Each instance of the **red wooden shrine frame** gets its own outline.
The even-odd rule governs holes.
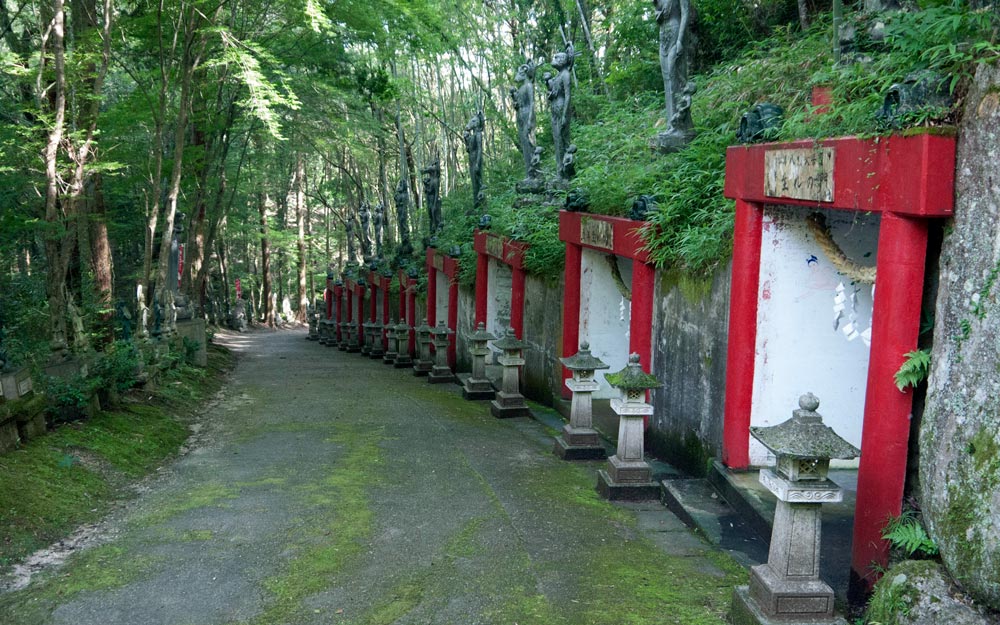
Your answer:
[[[382,325],[381,340],[383,344],[382,349],[387,349],[388,340],[386,334],[386,327],[390,320],[390,294],[392,277],[383,275],[369,270],[366,277],[370,291],[369,312],[369,320],[372,324],[377,322]],[[380,292],[382,295],[381,316],[378,310],[379,305],[378,298]]]
[[[732,469],[749,468],[749,434],[754,375],[763,213],[765,204],[881,213],[877,258],[877,277],[865,402],[852,551],[852,581],[875,582],[875,568],[887,565],[889,549],[880,532],[888,518],[900,514],[905,476],[913,390],[899,391],[893,378],[908,353],[916,348],[920,324],[929,219],[952,215],[954,199],[955,137],[924,134],[863,139],[852,137],[824,140],[728,147],[724,195],[736,201],[723,438],[723,462]],[[770,196],[765,193],[765,154],[776,150],[833,148],[833,201],[821,202]]]
[[[644,250],[645,243],[638,231],[646,223],[623,218],[575,212],[559,211],[559,238],[566,243],[563,308],[563,356],[568,357],[579,351],[580,296],[582,252],[584,247],[633,260],[629,352],[639,354],[642,368],[651,373],[652,362],[651,353],[652,348],[653,304],[655,281],[655,268],[650,264],[648,252]],[[572,378],[571,371],[563,367],[563,380]],[[569,399],[570,391],[564,384],[562,388],[563,398]]]
[[[432,327],[437,326],[437,275],[439,271],[448,278],[448,311],[446,325],[453,333],[449,335],[449,346],[447,352],[448,365],[454,370],[456,361],[456,346],[458,307],[458,262],[454,259],[434,248],[426,249],[425,264],[428,277],[427,294],[427,324]]]
[[[514,241],[504,237],[477,230],[474,235],[474,248],[477,254],[477,263],[475,305],[475,323],[487,323],[488,309],[489,275],[488,266],[490,257],[512,268],[511,303],[511,313],[510,324],[517,338],[522,339],[524,335],[524,310],[526,273],[524,267],[524,254],[528,247],[526,244]]]

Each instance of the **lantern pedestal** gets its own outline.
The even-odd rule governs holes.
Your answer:
[[[369,352],[369,357],[372,359],[383,359],[385,352],[383,341],[383,325],[377,321],[371,324],[371,344]]]
[[[358,353],[362,351],[361,338],[362,325],[359,323],[348,324],[348,330],[349,336],[347,350],[348,353]]]
[[[465,400],[492,400],[497,396],[490,380],[486,377],[486,358],[490,355],[491,351],[487,345],[488,341],[498,338],[487,331],[484,323],[480,322],[475,332],[468,337],[472,345],[469,350],[472,357],[472,371],[470,376],[464,381],[462,394]]]
[[[432,340],[430,335],[431,329],[427,324],[427,320],[425,318],[421,325],[415,328],[416,336],[416,340],[418,351],[417,358],[413,366],[413,374],[418,377],[427,376],[433,368],[434,363],[431,357],[430,351],[430,347]]]
[[[394,368],[412,367],[413,361],[408,348],[410,327],[401,319],[399,324],[395,326],[394,331],[396,336],[397,348],[397,353],[393,364]]]
[[[308,324],[308,333],[306,338],[309,340],[319,340],[321,336],[319,328],[317,326],[319,321],[317,316],[314,312],[311,305],[307,309],[307,314],[306,316]]]
[[[382,357],[383,364],[392,365],[398,356],[398,341],[394,322],[390,321],[390,323],[385,326],[385,332],[387,348]]]
[[[508,328],[503,338],[493,342],[495,347],[503,351],[503,355],[498,357],[498,361],[503,367],[501,389],[497,392],[496,397],[491,403],[491,414],[497,418],[529,417],[531,414],[524,397],[519,391],[519,367],[526,363],[521,354],[525,344],[515,336],[513,329]]]
[[[559,457],[565,460],[581,460],[602,459],[606,458],[606,451],[601,443],[597,431],[592,428],[592,393],[601,387],[595,380],[578,380],[574,377],[565,381],[566,385],[573,393],[571,408],[570,424],[564,425],[561,436],[555,438],[553,452]]]
[[[337,343],[337,348],[341,351],[347,351],[350,343],[351,327],[350,322],[344,321],[339,324],[340,334],[340,338]]]
[[[644,418],[653,414],[653,406],[645,402],[646,391],[660,386],[655,377],[641,370],[638,354],[631,354],[629,364],[622,371],[605,376],[608,383],[620,390],[622,396],[611,399],[611,408],[619,417],[619,430],[616,454],[608,458],[607,469],[599,471],[597,489],[601,496],[610,500],[626,500],[639,501],[659,498],[659,485],[652,481],[652,469],[644,459]]]
[[[434,364],[429,373],[428,380],[431,384],[456,382],[456,377],[448,365],[447,352],[450,342],[448,335],[454,332],[444,324],[442,320],[431,332],[435,349],[435,357]]]

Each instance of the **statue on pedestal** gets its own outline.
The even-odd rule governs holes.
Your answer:
[[[374,227],[375,249],[375,254],[376,258],[383,258],[383,231],[385,223],[384,222],[384,205],[379,203],[375,206],[373,223]]]
[[[422,178],[424,189],[424,196],[429,218],[429,237],[434,238],[443,228],[443,217],[441,213],[440,182],[441,169],[439,159],[435,158],[429,165],[422,170],[423,177]]]
[[[400,234],[400,244],[398,256],[406,258],[412,254],[413,250],[410,235],[408,220],[409,219],[408,210],[409,199],[408,186],[405,177],[402,177],[397,185],[394,197],[397,219],[397,223]]]
[[[347,263],[354,263],[356,259],[355,254],[354,227],[354,216],[349,214],[345,224],[345,230],[347,242]]]
[[[556,75],[547,80],[550,106],[551,121],[558,181],[565,183],[568,179],[564,171],[564,159],[566,150],[570,143],[570,120],[572,116],[571,95],[572,75],[571,75],[573,63],[577,54],[571,42],[566,45],[565,51],[554,54],[551,64],[557,71]]]
[[[696,14],[690,0],[654,0],[655,14],[660,27],[659,54],[665,94],[667,129],[654,139],[654,146],[664,152],[678,151],[694,137],[694,130],[690,112],[691,99],[696,87],[689,78],[691,59],[694,48],[694,36],[691,28]]]
[[[482,209],[484,202],[484,195],[482,189],[483,157],[483,148],[482,135],[484,127],[484,113],[480,110],[475,113],[467,124],[463,135],[467,153],[468,153],[470,173],[472,184],[473,205],[471,209],[477,213]]]
[[[366,200],[362,200],[358,214],[360,222],[360,238],[362,249],[362,257],[366,264],[372,258],[372,244],[370,236],[370,205]]]
[[[533,179],[532,172],[532,160],[535,150],[535,135],[536,123],[534,87],[534,82],[537,66],[533,60],[528,60],[518,67],[515,77],[517,86],[510,89],[510,93],[516,113],[519,145],[524,162],[527,179]]]

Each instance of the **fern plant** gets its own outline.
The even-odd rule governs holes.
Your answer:
[[[911,510],[903,512],[900,516],[890,518],[883,529],[882,537],[894,547],[904,553],[907,558],[916,557],[933,557],[939,554],[939,548],[921,524],[917,514]]]
[[[905,353],[906,359],[894,376],[895,383],[898,389],[902,391],[909,387],[914,387],[921,382],[927,379],[929,373],[931,362],[931,356],[929,351],[925,349],[921,349]]]

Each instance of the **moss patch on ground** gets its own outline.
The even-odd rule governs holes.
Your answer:
[[[220,387],[227,371],[233,367],[234,357],[225,349],[213,345],[209,351],[209,367],[204,370],[181,367],[164,374],[166,383],[153,392],[134,390],[114,412],[102,412],[91,420],[63,425],[19,449],[0,457],[0,526],[5,528],[0,547],[0,569],[65,535],[78,525],[94,521],[106,513],[112,502],[129,494],[123,487],[128,481],[148,473],[178,450],[188,435],[187,424],[198,407]]]

